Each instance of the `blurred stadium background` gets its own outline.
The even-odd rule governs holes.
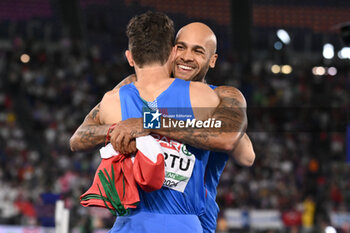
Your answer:
[[[312,232],[319,233],[350,232],[350,142],[349,127],[350,49],[349,44],[350,2],[343,0],[320,0],[316,1],[286,0],[191,0],[114,0],[1,0],[0,8],[0,232],[53,232],[55,200],[63,200],[70,213],[70,232],[106,232],[112,225],[115,219],[107,211],[79,206],[79,196],[89,187],[100,158],[96,152],[72,153],[69,148],[69,138],[91,108],[102,98],[103,94],[132,72],[123,54],[127,46],[125,32],[126,24],[131,17],[150,9],[166,12],[174,21],[177,29],[190,22],[199,21],[207,23],[217,35],[219,59],[216,68],[209,72],[207,78],[209,83],[220,85],[232,85],[238,87],[247,99],[249,120],[248,133],[252,139],[256,154],[255,165],[250,168],[239,167],[232,160],[227,164],[218,188],[217,201],[221,209],[217,232],[283,233]]]

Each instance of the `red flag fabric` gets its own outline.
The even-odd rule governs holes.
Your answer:
[[[96,171],[92,186],[80,197],[80,202],[84,207],[93,206],[108,208],[114,214],[116,211],[120,216],[127,214],[129,208],[136,208],[140,200],[136,183],[144,190],[149,192],[157,190],[161,188],[164,182],[165,172],[164,158],[162,150],[158,142],[151,136],[144,136],[136,139],[138,151],[135,157],[127,156],[115,152],[113,148],[110,144],[100,150],[102,159],[100,164]],[[154,143],[158,145],[157,147]]]

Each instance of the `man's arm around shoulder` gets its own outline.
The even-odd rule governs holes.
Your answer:
[[[95,106],[85,118],[83,123],[79,127],[73,135],[70,140],[70,147],[72,151],[86,150],[94,148],[96,145],[101,144],[105,142],[107,132],[113,123],[120,121],[121,117],[120,105],[119,100],[119,89],[114,89],[114,90],[107,92],[99,104]]]
[[[227,153],[234,158],[237,163],[243,166],[252,166],[254,162],[255,158],[255,154],[252,143],[249,137],[245,132],[247,125],[246,107],[247,107],[246,101],[243,95],[237,88],[229,86],[219,86],[214,90],[221,100],[219,108],[223,108],[217,112],[219,118],[220,113],[224,119],[226,115],[226,120],[229,126],[229,131],[228,135],[223,134],[219,136],[221,140],[226,140],[227,149]],[[236,140],[237,135],[240,139]],[[236,132],[242,132],[238,135]]]
[[[100,124],[100,109],[101,103],[98,103],[89,113],[85,118],[82,124],[78,128],[70,139],[70,147],[72,151],[77,151],[93,149],[96,146],[105,142],[106,135],[108,130],[111,126],[111,124],[107,124],[103,125]],[[117,85],[114,89],[118,89],[123,86],[135,81],[137,77],[133,74],[130,75]]]

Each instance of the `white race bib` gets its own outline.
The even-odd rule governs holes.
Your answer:
[[[196,159],[192,153],[187,150],[186,145],[174,140],[164,136],[153,134],[151,135],[158,141],[162,148],[164,152],[165,166],[165,178],[163,186],[183,193],[191,177]]]

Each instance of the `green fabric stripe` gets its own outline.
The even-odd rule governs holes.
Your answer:
[[[89,194],[80,199],[84,201],[94,199],[107,200],[107,198],[101,195],[95,194]]]
[[[105,172],[108,178],[110,187],[111,195],[112,202],[115,202],[116,206],[115,208],[118,210],[118,214],[121,216],[125,215],[126,210],[122,204],[115,186],[114,179],[115,181],[115,176],[113,166],[111,167],[112,175],[112,179],[109,175],[105,168]],[[114,200],[115,198],[117,200]],[[114,196],[114,199],[113,198]]]
[[[115,212],[108,206],[105,200],[105,197],[102,196],[102,193],[100,188],[98,184],[98,188],[101,195],[103,201],[106,207],[110,212],[113,216],[116,216]]]
[[[113,191],[113,185],[111,181],[111,179],[105,168],[105,175],[100,169],[99,173],[99,177],[102,185],[106,194],[107,198],[118,213],[119,215],[119,213],[123,214],[123,208],[120,200],[118,194],[115,189]],[[106,175],[108,177],[108,181],[106,177]],[[113,174],[113,170],[112,168],[112,172]]]
[[[180,181],[185,181],[189,179],[189,177],[187,177],[171,172],[166,172],[165,178],[166,176],[166,178],[170,178]]]
[[[113,165],[111,165],[111,176],[110,176],[105,168],[104,171],[100,170],[99,169],[98,176],[101,184],[104,191],[106,195],[106,197],[102,195],[102,191],[101,190],[100,185],[97,184],[100,194],[101,195],[95,194],[89,194],[81,198],[82,201],[87,201],[92,199],[96,199],[101,200],[104,202],[106,208],[115,216],[117,211],[118,216],[122,216],[127,215],[130,213],[130,209],[125,209],[120,199],[114,182],[115,180],[115,173],[113,167]],[[125,177],[122,173],[123,177],[123,197],[125,197]],[[115,211],[107,205],[109,204],[113,206],[113,207],[116,211]],[[138,205],[139,203],[140,202],[136,202],[131,205]]]

